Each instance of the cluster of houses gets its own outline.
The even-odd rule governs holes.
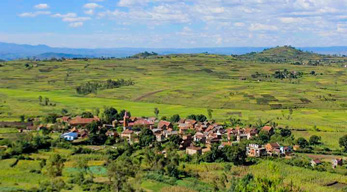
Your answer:
[[[249,140],[255,137],[257,137],[260,131],[266,132],[271,135],[274,134],[274,128],[270,126],[265,126],[260,130],[253,128],[240,128],[240,127],[225,129],[224,127],[217,123],[207,121],[203,122],[199,122],[191,119],[181,119],[175,124],[171,122],[163,120],[158,120],[153,117],[148,118],[136,117],[130,117],[126,111],[122,120],[116,120],[111,123],[113,124],[105,124],[101,126],[108,129],[106,133],[107,137],[122,138],[130,143],[134,143],[138,142],[138,136],[140,133],[141,128],[146,128],[151,130],[155,136],[158,142],[164,142],[174,135],[180,136],[181,140],[179,147],[180,150],[185,150],[188,155],[201,154],[210,150],[211,145],[214,143],[221,143],[220,147],[227,145],[231,145],[242,140]],[[291,156],[298,146],[282,146],[278,143],[268,143],[264,145],[250,144],[246,147],[246,156],[251,157],[276,156],[278,157]],[[85,118],[78,116],[73,118],[65,116],[59,120],[71,127],[70,131],[62,134],[60,138],[71,141],[81,138],[88,138],[88,130],[85,129],[86,126],[94,121],[100,121],[99,117]],[[334,167],[337,167],[338,165],[342,165],[342,159],[336,159],[332,162]],[[315,159],[311,161],[312,167],[321,164],[321,160]],[[123,127],[123,131],[119,134],[116,130],[117,127]]]

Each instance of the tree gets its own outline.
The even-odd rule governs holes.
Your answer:
[[[134,177],[136,173],[136,169],[137,169],[129,158],[124,158],[126,159],[117,159],[117,160],[110,163],[107,168],[108,175],[110,186],[113,190],[114,191],[118,192],[122,190],[125,186],[129,177]]]
[[[66,160],[62,158],[59,154],[53,154],[48,160],[46,165],[47,175],[52,178],[54,178],[58,176],[62,176],[62,172],[64,167],[64,163]]]
[[[116,118],[117,119],[118,112],[115,108],[111,107],[106,107],[104,110],[104,119],[106,123],[112,123],[112,120],[113,122]],[[121,118],[123,118],[122,116]]]
[[[312,145],[316,145],[320,144],[321,137],[314,135],[312,135],[309,139],[309,144]]]
[[[45,102],[44,100],[45,106],[47,106],[49,105],[49,98],[45,97]]]
[[[90,112],[83,112],[81,115],[82,118],[92,118],[95,116]]]
[[[291,136],[291,130],[287,128],[283,129],[281,127],[280,131],[280,135],[283,137],[287,137]]]
[[[68,110],[64,108],[61,110],[62,115],[64,115],[68,114]]]
[[[212,115],[213,111],[212,109],[207,109],[208,116],[210,120],[212,119]]]
[[[308,142],[305,138],[301,137],[297,139],[297,143],[300,147],[301,148],[305,148],[309,146],[309,143]]]
[[[58,115],[54,113],[51,113],[50,115],[49,113],[47,117],[45,117],[45,122],[48,123],[56,123],[57,121],[56,120],[58,117]]]
[[[147,146],[148,146],[153,143],[156,139],[155,135],[153,133],[150,129],[144,128],[143,128],[140,133],[139,136],[139,142],[142,147]]]
[[[347,152],[347,135],[345,135],[339,139],[339,145],[344,148],[344,151]]]
[[[38,98],[40,103],[41,103],[43,98],[41,97],[43,96],[39,96]]]
[[[20,122],[24,122],[25,120],[25,115],[20,115]]]
[[[160,112],[158,108],[154,108],[154,113],[156,117],[157,118],[158,118],[159,112]]]
[[[170,119],[171,122],[175,123],[179,121],[180,120],[180,116],[178,114],[174,114],[176,115],[173,115]]]

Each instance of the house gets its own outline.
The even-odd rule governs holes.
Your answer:
[[[267,155],[267,151],[266,150],[262,145],[254,144],[249,144],[247,148],[246,146],[246,152],[247,156],[252,157],[258,157],[265,156]]]
[[[180,144],[179,149],[184,149],[191,145],[191,144],[193,141],[193,139],[191,135],[186,135],[182,137],[182,140]]]
[[[168,138],[174,135],[178,135],[179,134],[178,131],[174,131],[164,130],[163,132],[163,136],[164,134],[166,138]]]
[[[167,121],[160,120],[162,121],[159,121],[158,125],[158,129],[166,130],[169,129],[173,129],[173,126],[171,122]]]
[[[190,155],[199,154],[199,155],[202,154],[202,148],[200,147],[196,147],[192,145],[186,148],[186,154]]]
[[[92,118],[83,118],[80,116],[78,116],[74,118],[69,121],[69,125],[72,126],[81,126],[83,127],[92,123],[93,121],[98,122],[101,120],[96,116],[95,116]]]
[[[76,132],[67,132],[69,133],[65,133],[61,135],[61,139],[62,138],[68,141],[72,141],[78,138],[78,133]]]
[[[323,163],[318,159],[314,159],[312,160],[311,161],[311,166],[314,167]]]
[[[201,133],[202,132],[198,132],[193,136],[194,138],[194,140],[195,142],[206,143],[206,138],[205,134]]]
[[[288,146],[281,146],[280,149],[281,154],[286,155],[284,156],[288,156],[292,154],[293,152],[293,151],[292,147]]]
[[[342,166],[343,165],[343,161],[342,158],[336,158],[332,160],[332,167],[335,168],[338,166]]]
[[[131,125],[134,126],[143,127],[152,129],[152,127],[154,124],[153,122],[146,119],[138,119]]]
[[[265,145],[265,148],[268,154],[268,155],[272,156],[274,155],[278,155],[278,157],[281,153],[280,149],[280,145],[277,143],[269,143]]]
[[[64,123],[69,123],[69,122],[71,119],[72,118],[68,116],[64,116],[61,118],[61,122]]]
[[[242,141],[240,140],[246,139],[248,140],[256,136],[257,136],[258,132],[257,129],[253,128],[243,128],[235,127],[237,128],[229,129],[227,131],[228,140],[231,140],[231,136],[235,136],[237,141]]]
[[[274,134],[274,128],[270,126],[265,126],[260,130],[267,133],[270,135]]]
[[[294,151],[296,151],[300,149],[300,146],[298,145],[294,145],[293,148]]]
[[[111,138],[115,138],[119,136],[118,132],[113,130],[109,130],[105,133],[106,135],[106,136]]]
[[[121,134],[121,138],[128,140],[129,143],[132,143],[133,139],[134,131],[127,129],[125,129]]]

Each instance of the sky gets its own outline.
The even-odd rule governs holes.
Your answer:
[[[158,48],[226,47],[265,47],[287,45],[302,47],[323,46],[347,46],[347,0],[0,0],[0,42],[4,42],[35,45],[44,44],[55,47],[88,48],[141,47]]]

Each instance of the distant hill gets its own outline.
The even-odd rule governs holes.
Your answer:
[[[45,59],[58,58],[56,59],[61,58],[71,59],[74,58],[92,58],[95,56],[88,56],[73,54],[60,53],[48,52],[50,53],[46,53],[40,54],[35,56],[35,58],[40,59]]]
[[[273,48],[265,49],[261,52],[253,52],[246,54],[241,55],[237,57],[243,60],[253,60],[267,62],[294,62],[292,63],[298,62],[313,61],[325,59],[333,57],[331,55],[327,55],[319,54],[301,50],[290,46],[284,46],[282,47],[277,47]]]
[[[154,52],[160,55],[169,54],[184,54],[209,53],[213,54],[238,55],[254,52],[260,52],[269,47],[217,47],[195,48],[111,48],[89,49],[60,48],[56,48],[43,45],[27,45],[8,43],[0,43],[0,59],[7,60],[15,60],[13,59],[40,57],[40,55],[49,53],[52,55],[57,54],[56,56],[62,54],[73,55],[77,55],[83,57],[117,57],[115,58],[128,57],[140,53],[148,52],[149,53]],[[301,50],[319,53],[322,54],[332,54],[347,55],[347,46],[342,46],[340,47],[304,47],[300,48]]]

